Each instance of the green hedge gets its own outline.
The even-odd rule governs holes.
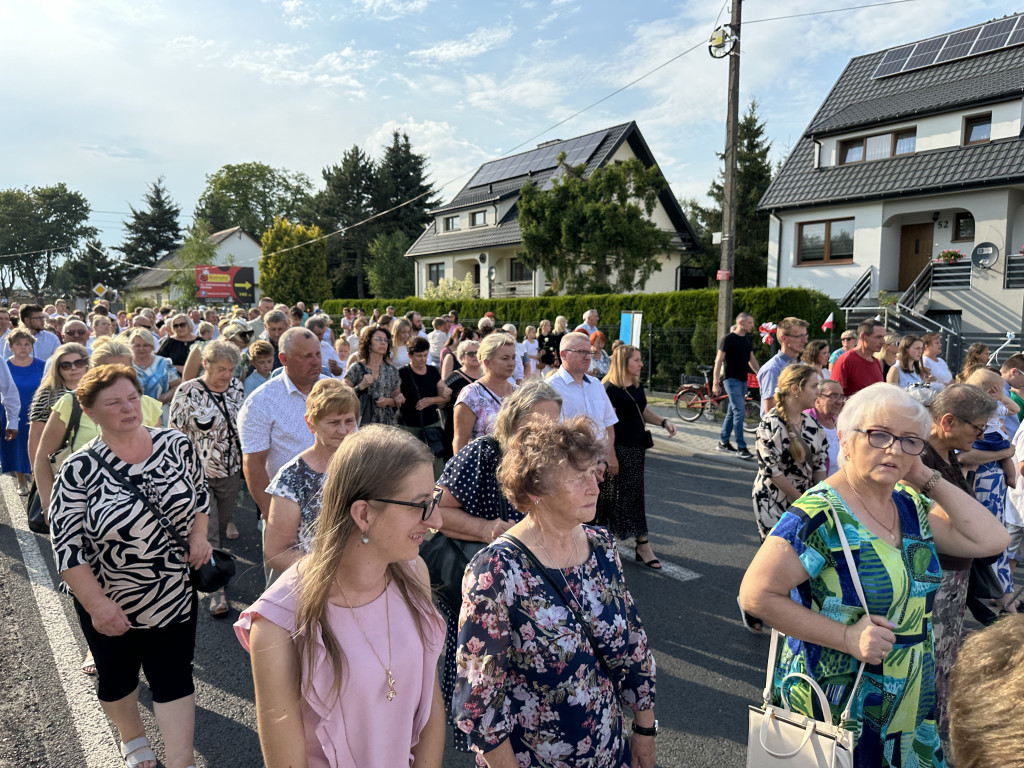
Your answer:
[[[570,329],[581,322],[583,312],[595,307],[601,315],[601,325],[616,323],[621,311],[643,311],[643,323],[666,327],[691,328],[709,325],[714,328],[717,318],[718,292],[715,288],[664,293],[578,295],[549,297],[452,300],[398,299],[331,299],[322,303],[323,310],[338,317],[345,306],[361,308],[369,315],[376,307],[382,311],[389,305],[395,306],[399,314],[413,309],[428,319],[455,309],[463,319],[477,319],[489,311],[494,313],[500,324],[512,322],[521,328],[528,324],[536,325],[543,317],[552,320],[559,314],[568,317]],[[843,317],[836,302],[820,292],[799,288],[741,288],[734,292],[734,313],[745,311],[753,315],[758,324],[766,321],[777,322],[787,316],[799,316],[809,322],[811,339],[821,335],[820,327],[830,313],[834,314],[836,338],[844,330]]]

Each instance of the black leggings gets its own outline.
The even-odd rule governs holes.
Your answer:
[[[189,617],[183,622],[157,628],[132,628],[122,635],[114,637],[103,635],[95,629],[88,613],[76,599],[74,604],[86,640],[95,660],[98,682],[98,697],[100,701],[111,702],[117,701],[132,693],[138,687],[140,667],[144,672],[155,702],[163,704],[194,694],[193,668],[197,615],[197,600],[194,593]]]

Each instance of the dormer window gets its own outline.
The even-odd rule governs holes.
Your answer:
[[[445,217],[443,221],[443,228],[445,232],[452,232],[460,230],[460,217],[456,215],[456,216]]]
[[[971,145],[989,142],[991,139],[991,112],[983,115],[978,115],[966,118],[964,124],[964,145]]]
[[[477,211],[470,213],[470,226],[474,227],[487,226],[487,214],[485,210],[483,211]]]
[[[916,127],[899,131],[852,139],[840,142],[839,147],[839,165],[861,162],[877,160],[914,153],[916,149]]]

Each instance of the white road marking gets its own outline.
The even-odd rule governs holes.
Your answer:
[[[646,569],[653,572],[662,574],[681,582],[686,582],[700,578],[701,574],[668,562],[661,560],[662,568],[657,570],[651,569]],[[623,561],[627,560],[636,562],[639,567],[644,568],[643,564],[635,560],[635,551],[634,547],[617,542],[617,547],[620,557]]]
[[[106,768],[123,762],[110,724],[99,704],[92,681],[81,672],[80,665],[82,656],[75,638],[79,628],[72,629],[62,605],[62,598],[53,584],[39,540],[29,529],[24,502],[18,494],[12,476],[0,477],[0,489],[15,531],[33,593],[51,649],[56,670],[67,701],[88,768]]]

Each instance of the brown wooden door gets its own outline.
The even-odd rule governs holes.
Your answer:
[[[934,223],[901,226],[901,232],[898,291],[906,290],[931,259],[933,245]]]

